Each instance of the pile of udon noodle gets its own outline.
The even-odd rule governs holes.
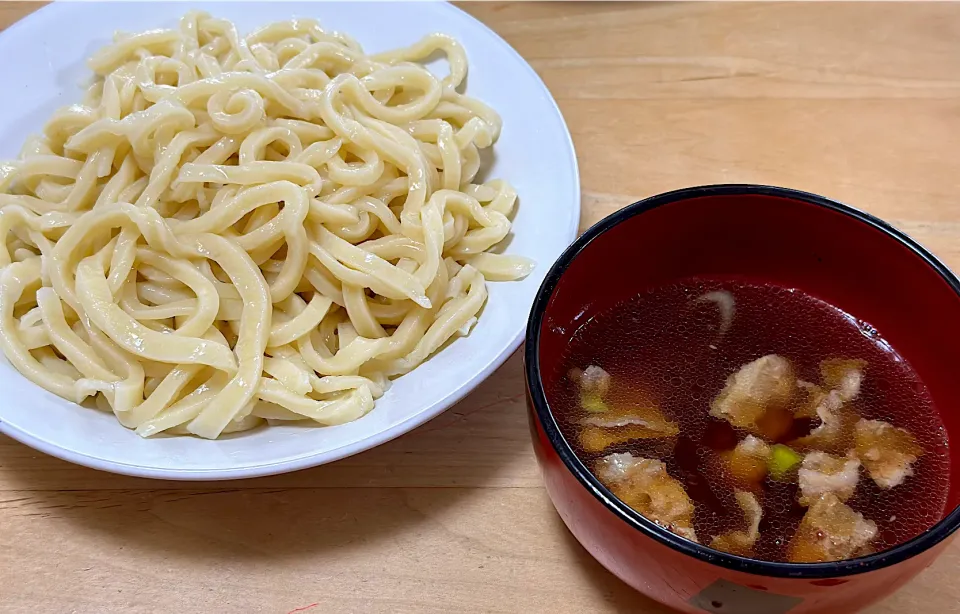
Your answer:
[[[507,236],[517,194],[504,182],[474,183],[481,165],[480,151],[497,141],[501,122],[494,110],[458,92],[467,68],[463,48],[449,36],[433,35],[408,48],[369,57],[347,36],[325,31],[312,19],[275,23],[241,38],[231,22],[192,12],[174,29],[120,35],[88,61],[97,78],[82,103],[57,112],[42,131],[26,143],[18,160],[0,165],[0,266],[0,342],[9,361],[30,380],[63,398],[113,411],[120,422],[144,436],[165,432],[213,438],[270,421],[312,420],[327,426],[351,421],[369,412],[392,378],[410,371],[455,336],[468,334],[486,299],[485,280],[516,280],[531,271],[530,261],[487,252]],[[438,50],[447,56],[450,75],[438,80],[422,63]]]

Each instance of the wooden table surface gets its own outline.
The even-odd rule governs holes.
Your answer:
[[[244,481],[192,484],[126,478],[70,465],[0,436],[0,611],[7,612],[414,612],[661,613],[664,609],[636,594],[594,562],[564,529],[544,493],[528,438],[520,360],[516,355],[470,397],[432,422],[387,445],[331,465],[287,475]],[[960,3],[855,3],[762,4],[488,3],[463,7],[501,34],[534,66],[558,100],[576,142],[583,184],[583,227],[642,197],[683,186],[720,182],[758,182],[800,188],[840,199],[888,219],[921,241],[956,269],[960,267]],[[869,613],[960,612],[959,540],[931,568]],[[0,28],[12,23],[38,5],[0,2]]]

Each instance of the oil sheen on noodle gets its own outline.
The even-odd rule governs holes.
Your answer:
[[[408,48],[369,56],[351,39],[307,19],[275,23],[242,37],[230,21],[190,12],[176,29],[121,35],[88,61],[96,77],[83,102],[57,112],[39,135],[28,140],[18,160],[0,164],[0,343],[9,361],[31,381],[68,400],[111,410],[122,424],[145,436],[163,432],[213,437],[267,423],[305,420],[327,425],[349,422],[369,412],[392,378],[409,372],[452,338],[469,333],[487,297],[485,281],[522,279],[533,267],[527,259],[490,253],[509,233],[517,194],[505,181],[475,182],[481,164],[479,150],[492,146],[499,136],[500,118],[491,108],[458,92],[468,70],[464,50],[452,37],[433,35]],[[437,51],[447,56],[450,74],[439,80],[422,63]]]

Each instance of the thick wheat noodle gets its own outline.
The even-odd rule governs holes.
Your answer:
[[[491,108],[458,92],[468,71],[464,51],[455,39],[436,33],[407,48],[369,56],[348,36],[324,31],[316,21],[302,19],[271,24],[243,38],[230,22],[192,11],[174,29],[120,35],[88,62],[97,77],[82,103],[56,112],[40,135],[27,140],[17,161],[0,163],[0,345],[11,364],[33,382],[70,401],[112,409],[120,423],[144,436],[165,432],[215,438],[222,434],[299,419],[332,426],[362,417],[386,391],[390,378],[409,372],[454,337],[468,334],[487,298],[485,279],[516,280],[531,272],[531,261],[489,252],[508,235],[517,193],[503,181],[476,183],[481,150],[498,139],[501,120]],[[441,80],[422,64],[437,51],[446,55],[450,72]]]

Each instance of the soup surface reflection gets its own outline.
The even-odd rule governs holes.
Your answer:
[[[813,562],[841,560],[884,550],[921,533],[943,518],[950,471],[945,430],[925,386],[904,359],[868,324],[799,290],[727,280],[693,279],[646,292],[592,318],[577,331],[561,362],[563,370],[549,398],[564,434],[582,460],[617,497],[647,518],[690,540],[733,554],[774,561]]]

